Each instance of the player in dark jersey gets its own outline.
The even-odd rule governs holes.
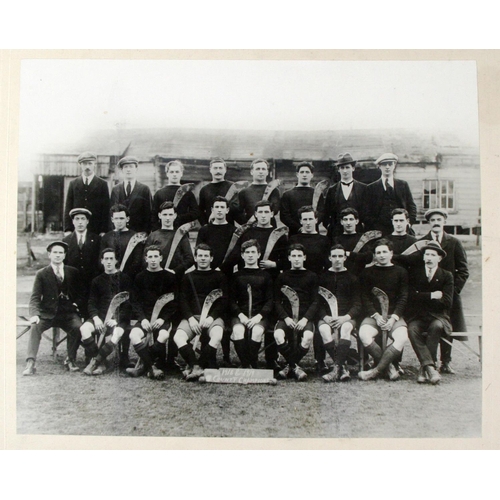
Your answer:
[[[138,310],[138,322],[131,331],[130,336],[131,342],[142,363],[135,367],[126,369],[127,374],[134,377],[147,373],[150,378],[157,379],[163,378],[166,364],[166,346],[172,326],[172,320],[177,308],[177,280],[174,274],[161,268],[162,258],[161,250],[158,246],[152,245],[146,248],[145,257],[147,268],[136,276],[134,284],[137,296]],[[165,294],[173,294],[173,300],[163,306],[154,322],[150,322],[158,299]],[[148,334],[152,336],[151,346],[148,342]],[[158,366],[154,366],[156,361]]]
[[[386,239],[377,240],[374,250],[375,265],[364,270],[360,278],[362,290],[363,305],[366,316],[360,325],[359,336],[365,348],[375,361],[376,365],[374,369],[359,372],[358,378],[362,380],[371,380],[385,374],[386,370],[390,380],[398,380],[399,374],[392,363],[399,358],[401,352],[408,339],[407,325],[403,318],[408,296],[408,274],[405,269],[392,263],[393,252],[391,242]],[[394,342],[383,351],[374,340],[384,329]],[[385,294],[388,301],[388,315],[386,320],[383,316],[381,303],[373,292],[373,288],[378,288]]]
[[[231,288],[230,301],[232,317],[232,338],[234,346],[243,367],[257,368],[258,356],[262,340],[267,324],[267,320],[273,308],[273,300],[272,281],[270,275],[259,267],[258,263],[261,253],[260,246],[256,240],[248,240],[241,245],[242,258],[245,263],[245,267],[233,275],[231,282]],[[248,329],[249,339],[245,338],[245,334]]]
[[[308,376],[298,364],[307,353],[313,338],[313,321],[317,312],[318,300],[318,278],[316,274],[305,269],[304,265],[305,257],[305,251],[302,245],[297,244],[289,246],[288,255],[292,268],[280,274],[275,283],[275,307],[279,319],[275,327],[274,334],[278,349],[288,363],[279,373],[279,378],[286,378],[293,374],[298,381],[304,381]],[[283,287],[286,287],[293,292],[290,298]]]
[[[146,246],[155,245],[161,249],[163,267],[167,264],[174,240],[176,232],[174,228],[177,217],[177,211],[172,202],[168,201],[162,204],[159,208],[158,217],[161,223],[161,228],[151,233],[146,241]],[[189,235],[187,232],[178,243],[167,269],[172,271],[180,278],[183,276],[184,272],[194,264],[194,259],[189,240]]]
[[[116,204],[111,207],[110,211],[111,221],[115,229],[108,232],[102,237],[100,245],[100,253],[107,248],[111,248],[115,251],[115,255],[119,266],[121,265],[129,243],[133,236],[138,233],[128,228],[130,218],[128,208],[124,205]],[[133,280],[138,273],[143,269],[143,258],[144,242],[137,244],[127,259],[123,271]]]
[[[337,301],[338,317],[332,317],[330,308],[324,298],[320,298],[318,329],[326,350],[334,362],[333,371],[322,376],[325,382],[330,382],[338,380],[345,381],[351,379],[346,363],[351,343],[351,335],[356,326],[356,320],[361,313],[361,300],[358,279],[345,268],[346,255],[345,250],[341,245],[335,245],[330,249],[329,259],[331,263],[331,267],[319,276],[319,286],[323,287],[332,292]]]
[[[396,208],[391,212],[392,219],[392,223],[394,230],[391,234],[386,236],[387,239],[392,242],[394,250],[394,255],[398,255],[402,253],[414,243],[418,240],[407,232],[410,222],[409,214],[407,210],[402,208]]]
[[[213,259],[212,250],[206,244],[200,244],[195,249],[196,270],[186,273],[182,280],[179,297],[181,313],[183,318],[178,327],[173,339],[181,355],[188,364],[188,369],[185,374],[186,380],[197,380],[203,373],[203,368],[217,368],[216,354],[222,339],[224,327],[223,317],[225,312],[227,299],[227,281],[225,275],[220,271],[211,269],[211,263]],[[216,300],[210,308],[204,321],[200,323],[201,316],[206,298],[213,291],[218,289],[222,290],[222,297]],[[202,347],[200,357],[196,360],[196,355],[190,342],[197,335],[201,336],[200,340]]]
[[[82,343],[85,349],[87,357],[91,359],[84,371],[85,375],[102,375],[107,369],[106,359],[112,352],[119,344],[120,369],[124,370],[129,367],[129,358],[128,354],[130,343],[130,320],[139,315],[131,278],[117,269],[117,260],[115,250],[106,247],[101,254],[101,262],[104,268],[104,272],[92,281],[88,306],[89,318],[81,327]],[[121,304],[112,318],[106,320],[107,313],[114,297],[121,292],[129,292],[130,296],[129,301]],[[96,331],[101,337],[111,331],[111,338],[99,348],[93,336]]]

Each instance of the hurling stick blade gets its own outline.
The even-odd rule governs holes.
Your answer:
[[[400,254],[403,255],[409,255],[419,251],[431,241],[429,240],[419,240],[413,244]]]
[[[382,237],[382,232],[377,230],[371,230],[373,231],[368,231],[363,234],[354,248],[352,252],[355,253],[359,252],[367,243],[371,241]]]
[[[298,321],[300,306],[299,298],[297,293],[293,289],[286,285],[281,286],[281,292],[286,296],[291,306],[293,319],[294,323]]]
[[[138,244],[144,242],[147,238],[147,234],[144,232],[135,233],[131,238],[128,243],[121,262],[119,270],[123,271],[125,267],[127,261],[130,256],[135,248]]]
[[[338,318],[338,303],[336,298],[334,294],[329,290],[325,288],[320,286],[318,290],[320,295],[321,296],[325,299],[330,309],[331,316],[334,318]]]
[[[381,313],[385,322],[388,318],[389,304],[389,299],[386,293],[382,290],[376,287],[372,287],[372,294],[376,297],[379,302],[381,309]]]

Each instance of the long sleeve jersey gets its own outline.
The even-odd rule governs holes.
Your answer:
[[[181,275],[195,263],[188,236],[186,233],[178,244],[169,267],[171,269],[179,276]],[[156,245],[160,247],[162,256],[163,257],[162,264],[163,268],[165,266],[168,258],[175,233],[175,230],[160,229],[153,232],[148,236],[145,247],[146,248],[151,245]]]
[[[273,307],[273,286],[271,278],[269,274],[263,270],[257,269],[244,268],[233,275],[231,282],[230,307],[232,316],[237,317],[241,312],[249,317],[249,296],[247,286],[251,285],[252,301],[252,309],[250,317],[260,314],[266,319],[271,312]]]
[[[318,304],[318,278],[316,274],[308,270],[295,270],[291,269],[283,272],[278,277],[275,283],[275,308],[279,319],[283,320],[288,317],[293,318],[292,309],[288,298],[282,293],[281,289],[283,285],[287,285],[297,293],[299,300],[299,320],[305,317],[309,320],[313,320],[316,316]]]
[[[189,191],[184,194],[176,208],[177,216],[175,223],[175,229],[185,223],[194,221],[198,219],[201,213],[195,198],[193,192]],[[152,226],[153,230],[159,229],[161,225],[158,218],[159,209],[162,204],[167,201],[173,202],[176,193],[180,186],[176,185],[167,185],[157,191],[153,197]]]
[[[353,319],[361,315],[362,307],[359,282],[354,275],[347,270],[338,272],[327,270],[319,278],[319,285],[327,289],[333,293],[337,299],[338,315],[341,316],[348,314]],[[331,315],[330,309],[324,299],[320,297],[319,318],[324,318],[325,315]]]

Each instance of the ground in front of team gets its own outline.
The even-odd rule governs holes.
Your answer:
[[[417,359],[410,345],[405,348],[403,362],[406,373],[397,383],[384,380],[361,382],[354,377],[349,383],[325,384],[314,372],[312,355],[308,354],[302,364],[309,375],[307,382],[299,383],[293,380],[281,381],[275,386],[260,385],[202,384],[185,382],[180,375],[170,375],[163,381],[124,378],[115,371],[98,378],[65,372],[62,365],[64,346],[60,346],[57,362],[52,359],[50,342],[43,339],[37,362],[38,373],[32,377],[23,377],[27,335],[17,340],[17,434],[33,434],[185,437],[370,438],[445,438],[481,436],[481,366],[476,356],[463,348],[455,347],[453,364],[457,375],[444,375],[439,386],[420,385],[415,382]],[[472,275],[462,294],[466,314],[473,314],[481,310],[481,252],[472,240],[465,243]],[[18,304],[27,304],[35,270],[45,263],[35,247],[35,254],[40,258],[30,270],[21,256],[26,254],[25,241],[20,239],[18,246],[18,269],[17,290]],[[83,350],[79,349],[78,365],[84,367]],[[477,351],[477,338],[473,337],[470,344]],[[471,331],[478,320],[469,319]],[[233,350],[231,359],[237,359]]]

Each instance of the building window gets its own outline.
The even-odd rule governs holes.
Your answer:
[[[443,208],[451,211],[455,210],[454,181],[452,180],[446,180],[428,179],[423,181],[423,206],[424,210],[435,208]]]

